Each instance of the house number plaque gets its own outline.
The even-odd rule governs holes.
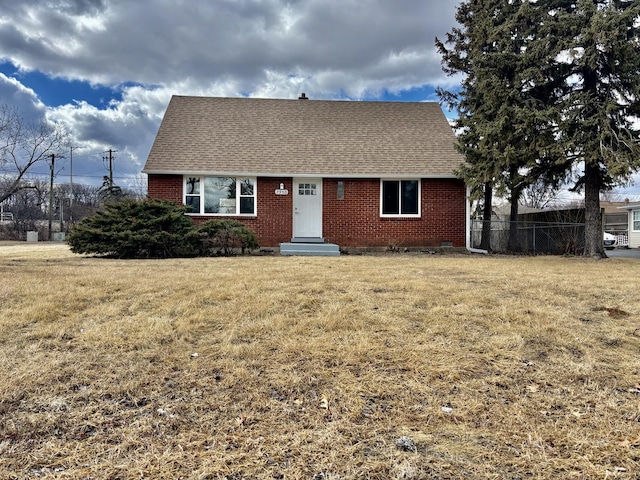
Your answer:
[[[288,190],[284,188],[284,183],[280,183],[279,188],[275,190],[275,194],[278,195],[288,195],[289,191]]]

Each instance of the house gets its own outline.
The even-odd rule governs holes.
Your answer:
[[[628,212],[628,248],[640,248],[640,203],[627,203],[625,205],[618,207],[620,210],[624,210]]]
[[[291,243],[330,242],[341,247],[465,247],[467,242],[468,214],[465,184],[453,174],[464,160],[456,150],[454,133],[439,105],[435,103],[328,101],[310,100],[303,93],[299,100],[174,96],[170,102],[143,170],[148,176],[148,193],[150,197],[188,205],[195,221],[224,217],[237,219],[255,232],[262,247]]]
[[[628,212],[619,208],[630,204],[627,198],[622,202],[606,201],[604,200],[600,202],[601,207],[604,213],[603,219],[604,227],[604,231],[616,235],[626,234],[628,230]]]

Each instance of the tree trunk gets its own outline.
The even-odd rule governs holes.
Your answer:
[[[484,184],[484,196],[483,215],[483,219],[481,239],[480,248],[487,251],[491,251],[491,229],[492,207],[492,184],[488,182]]]
[[[599,259],[603,258],[607,258],[604,248],[603,241],[603,229],[602,216],[599,197],[601,188],[601,173],[598,165],[593,165],[585,161],[584,187],[585,189],[585,241],[584,256],[594,257]]]
[[[518,213],[519,199],[521,195],[521,190],[518,188],[512,188],[511,194],[510,205],[509,228],[508,245],[507,250],[510,252],[517,252],[522,250],[518,237]]]

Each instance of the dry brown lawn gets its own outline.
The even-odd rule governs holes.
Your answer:
[[[581,258],[396,255],[324,258],[276,256],[138,261],[87,258],[72,255],[64,245],[0,246],[0,479],[255,479],[513,479],[550,478],[591,479],[636,478],[640,477],[640,261],[629,259],[590,260]]]

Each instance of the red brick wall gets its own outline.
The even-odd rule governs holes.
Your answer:
[[[413,247],[435,247],[449,241],[455,247],[465,247],[466,210],[465,206],[466,190],[462,181],[451,179],[423,179],[421,193],[421,218],[380,218],[380,179],[324,179],[323,184],[323,235],[327,241],[343,246],[360,247],[386,247],[390,245]],[[257,234],[260,246],[275,246],[292,238],[292,215],[293,187],[291,178],[261,178],[257,182],[257,217],[233,217],[244,223]],[[150,197],[170,200],[181,204],[183,184],[182,175],[149,175],[148,192]],[[344,181],[344,200],[337,200],[337,181]],[[290,195],[274,195],[282,181]],[[197,222],[216,217],[193,217]]]
[[[344,200],[337,200],[337,186],[339,179],[325,179],[323,183],[323,235],[327,241],[344,246],[387,246],[391,245],[417,247],[441,246],[443,242],[450,242],[455,247],[465,247],[466,210],[465,206],[466,190],[463,182],[451,179],[423,179],[421,191],[421,218],[380,218],[380,179],[344,179]]]
[[[174,202],[179,204],[183,204],[183,176],[179,175],[148,175],[148,196],[155,199],[161,199]]]
[[[293,194],[291,178],[261,178],[257,182],[257,217],[233,216],[224,218],[234,218],[242,222],[255,233],[261,246],[277,246],[282,242],[287,242],[291,240],[293,227],[292,222],[292,214],[293,210],[292,203]],[[175,202],[179,204],[183,204],[183,177],[174,175],[148,175],[148,195],[152,198],[163,199]],[[289,195],[275,195],[275,190],[279,189],[280,183],[285,183],[285,188],[289,190]],[[194,221],[199,222],[221,217],[205,216],[193,216]]]
[[[245,217],[236,217],[256,233],[260,246],[276,246],[280,243],[291,241],[293,226],[293,206],[292,201],[293,197],[292,180],[288,178],[261,178],[257,178],[257,216],[249,218]],[[274,190],[279,189],[280,183],[284,183],[285,189],[289,190],[289,195],[276,195]]]

